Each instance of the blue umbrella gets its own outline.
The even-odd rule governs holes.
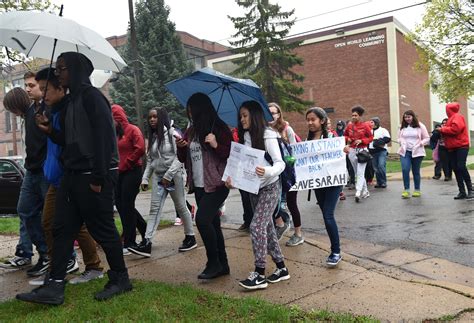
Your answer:
[[[168,90],[176,97],[180,104],[186,107],[188,99],[195,93],[199,92],[207,94],[210,98],[220,118],[229,125],[235,127],[237,126],[238,111],[242,103],[246,101],[253,100],[259,102],[263,109],[266,120],[269,121],[273,120],[271,113],[259,87],[252,80],[235,78],[206,67],[199,70],[189,75],[170,82],[165,85]]]

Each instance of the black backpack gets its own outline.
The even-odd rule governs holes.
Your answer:
[[[285,141],[281,138],[277,138],[279,146],[282,159],[285,163],[285,167],[284,171],[280,174],[280,178],[282,186],[282,192],[287,193],[296,182],[296,177],[295,170],[294,166],[295,160],[292,154],[292,149],[290,145]],[[265,159],[273,166],[273,161],[270,155],[266,151],[265,155]]]

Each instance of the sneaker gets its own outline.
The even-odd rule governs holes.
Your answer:
[[[401,197],[403,198],[401,199],[406,199],[410,198],[410,192],[408,191],[403,191]]]
[[[346,196],[345,196],[344,192],[341,191],[339,196],[339,200],[342,200],[340,201],[345,200],[346,200]]]
[[[152,244],[149,240],[145,240],[139,245],[128,247],[128,249],[129,251],[134,254],[139,255],[146,257],[151,257],[151,250]]]
[[[432,179],[437,180],[439,180],[441,177],[441,175],[437,176],[433,176]]]
[[[453,198],[456,200],[466,199],[467,196],[466,193],[462,192],[458,193],[458,195]]]
[[[79,284],[88,282],[94,279],[102,278],[104,276],[102,271],[101,270],[97,270],[91,269],[93,270],[85,270],[81,275],[70,280],[69,281],[70,284]]]
[[[243,287],[244,288],[252,290],[259,289],[264,289],[268,287],[268,284],[266,279],[264,275],[260,275],[259,273],[255,272],[251,272],[248,278],[239,282],[239,285]]]
[[[365,199],[369,197],[370,197],[370,195],[369,191],[364,191],[361,195],[361,197]]]
[[[129,248],[123,248],[123,254],[124,256],[131,255],[131,252],[127,249]]]
[[[194,235],[186,235],[184,241],[183,239],[182,245],[178,248],[179,252],[185,252],[196,248],[197,247],[197,243]]]
[[[342,256],[339,254],[331,253],[327,259],[326,262],[326,264],[330,266],[334,266],[338,265],[338,263],[342,260]]]
[[[79,266],[76,257],[72,257],[68,262],[67,264],[66,273],[69,274],[75,272],[79,270]]]
[[[31,265],[31,258],[22,257],[16,256],[14,256],[14,257],[3,262],[0,266],[0,267],[4,268],[13,269],[19,268],[23,268],[27,266]]]
[[[31,268],[27,270],[27,275],[31,277],[36,277],[44,275],[47,271],[49,267],[50,263],[49,257],[47,256],[43,256],[45,257],[40,257],[36,265],[35,265]]]
[[[360,191],[356,191],[355,198],[355,202],[358,203],[360,202],[361,193]]]
[[[36,278],[29,281],[29,285],[36,286],[43,286],[44,284],[45,279],[46,275],[41,275],[43,276],[40,276]]]
[[[250,226],[250,225],[244,222],[238,229],[238,231],[245,232],[249,232]]]
[[[290,276],[287,268],[283,268],[279,269],[277,268],[274,272],[273,274],[268,277],[267,276],[267,281],[271,283],[275,283],[286,280],[290,279]]]
[[[419,191],[415,191],[412,193],[412,197],[421,197],[421,192]]]
[[[44,304],[57,305],[61,305],[64,301],[65,280],[59,282],[46,278],[45,280],[45,284],[32,290],[31,292],[18,294],[16,295],[16,299],[23,301]]]
[[[284,223],[283,227],[275,226],[275,228],[277,236],[278,241],[280,241],[284,234],[290,229],[290,225],[288,223]]]
[[[298,236],[295,234],[294,233],[286,243],[286,246],[296,246],[304,243],[304,237],[300,236]]]
[[[107,273],[109,279],[105,286],[103,290],[95,295],[95,299],[100,301],[109,299],[119,294],[130,291],[134,288],[133,287],[129,279],[128,273],[127,271],[123,272],[117,272],[110,270]]]
[[[179,226],[183,224],[183,223],[181,219],[182,218],[176,217],[175,220],[174,224],[175,226]]]
[[[445,176],[444,181],[452,181],[452,177],[446,177]]]

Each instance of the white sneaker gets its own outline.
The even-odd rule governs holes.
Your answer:
[[[76,284],[85,283],[94,279],[102,278],[103,276],[103,272],[98,270],[86,270],[79,276],[74,278],[69,281],[70,284]]]
[[[123,248],[123,255],[126,256],[131,254],[131,253],[127,248]]]
[[[356,191],[355,198],[355,202],[359,203],[358,202],[360,201],[361,193],[360,191]]]
[[[366,198],[370,197],[370,194],[368,190],[366,191],[364,191],[361,196],[362,198]]]
[[[179,226],[183,224],[182,219],[178,217],[176,217],[174,224],[175,226]]]

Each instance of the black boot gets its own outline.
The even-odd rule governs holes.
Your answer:
[[[206,266],[206,267],[202,273],[198,275],[198,279],[212,279],[221,276],[221,273],[223,269],[222,265],[218,262],[214,264],[209,264],[209,261]]]
[[[128,273],[127,271],[123,272],[117,272],[110,270],[107,273],[109,280],[102,291],[96,294],[95,297],[96,300],[106,300],[116,295],[126,292],[131,291],[133,287],[129,279]]]
[[[456,200],[466,199],[467,197],[466,193],[464,192],[459,192],[457,196],[454,197],[455,201]]]
[[[472,189],[468,189],[468,194],[467,192],[466,199],[469,200],[470,200],[474,199],[474,194]]]
[[[63,280],[59,282],[49,279],[49,275],[46,275],[44,285],[34,289],[31,292],[18,294],[16,295],[16,299],[23,301],[43,304],[58,305],[63,304],[64,300],[65,281]]]

